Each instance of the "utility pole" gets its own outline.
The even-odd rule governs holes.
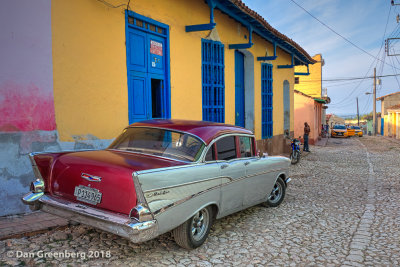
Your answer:
[[[359,118],[359,108],[358,101],[358,97],[356,97],[357,105],[357,112],[358,126],[360,125]]]
[[[374,68],[374,73],[373,90],[373,135],[376,135],[376,68]]]

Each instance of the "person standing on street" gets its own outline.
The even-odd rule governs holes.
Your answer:
[[[310,152],[309,149],[309,142],[308,144],[309,139],[310,127],[306,121],[304,124],[304,146],[303,151]]]

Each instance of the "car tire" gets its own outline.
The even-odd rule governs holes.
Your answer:
[[[269,196],[268,197],[267,201],[266,201],[262,204],[267,207],[276,207],[280,205],[284,199],[286,190],[286,186],[284,182],[280,176],[276,181],[274,186]]]
[[[181,225],[173,230],[173,235],[176,243],[180,246],[187,249],[192,249],[196,248],[200,246],[204,243],[207,238],[214,220],[213,209],[209,206],[200,210],[193,216]]]
[[[290,156],[291,164],[293,164],[293,165],[297,163],[298,163],[298,162],[300,159],[300,153],[297,151],[295,150],[291,152]]]

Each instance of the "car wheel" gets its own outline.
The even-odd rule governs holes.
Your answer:
[[[213,222],[213,209],[209,206],[200,210],[196,214],[181,225],[173,230],[173,235],[176,243],[182,247],[188,249],[192,249],[196,248],[200,246],[204,243],[207,238]]]
[[[276,207],[280,205],[284,199],[285,196],[286,186],[284,182],[280,176],[276,181],[276,182],[269,196],[268,197],[267,201],[263,203],[264,206],[269,207]]]

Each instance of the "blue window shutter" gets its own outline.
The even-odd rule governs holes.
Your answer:
[[[222,43],[210,40],[202,39],[202,107],[203,121],[224,122],[225,114],[225,105],[224,101],[225,97],[224,91],[225,89],[224,66],[224,46]]]
[[[273,68],[272,64],[262,63],[261,66],[262,70],[261,71],[261,96],[262,104],[261,102],[262,108],[262,139],[271,138],[273,135],[273,81],[272,68]]]

